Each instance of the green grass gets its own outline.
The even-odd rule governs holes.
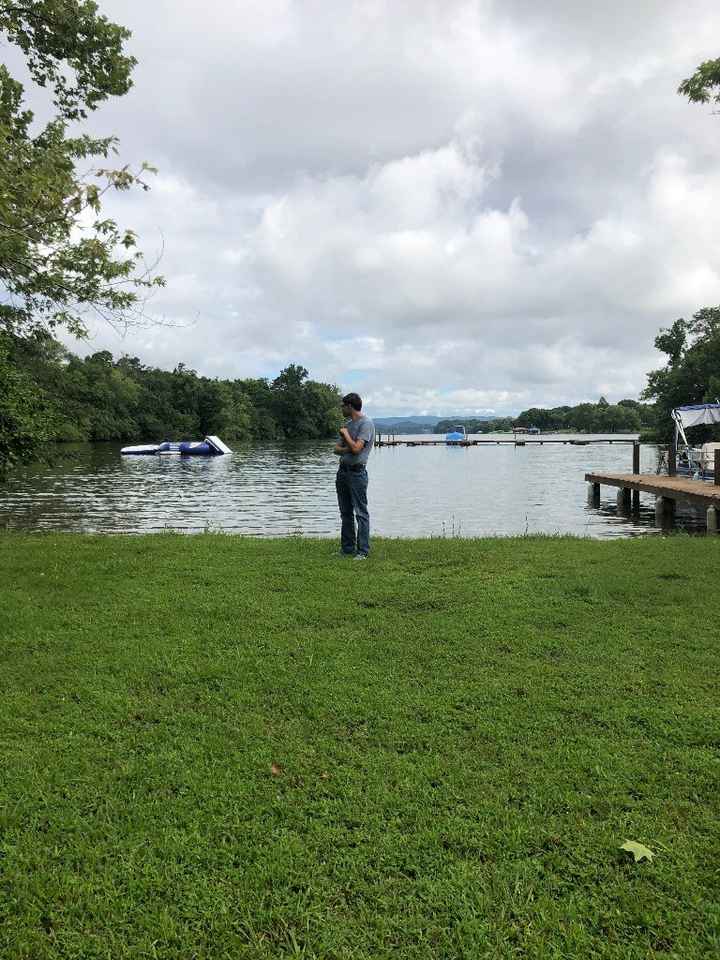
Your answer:
[[[718,694],[720,540],[673,537],[603,542],[563,539],[380,541],[365,565],[336,558],[328,541],[246,539],[214,535],[111,537],[0,535],[0,751],[0,956],[5,960],[56,958],[544,958],[692,958],[720,956],[720,710]],[[656,858],[637,864],[617,847],[629,838],[650,846]]]

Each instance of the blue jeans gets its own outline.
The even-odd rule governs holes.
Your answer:
[[[368,554],[370,548],[369,535],[369,516],[367,502],[368,475],[366,470],[355,471],[339,468],[336,478],[336,490],[341,519],[341,548],[343,553],[350,554],[358,553]],[[357,518],[357,535],[355,521]]]

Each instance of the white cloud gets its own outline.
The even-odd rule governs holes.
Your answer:
[[[150,254],[164,242],[163,269],[169,285],[152,300],[151,312],[180,326],[131,332],[122,343],[100,328],[90,348],[137,353],[146,362],[170,367],[181,360],[211,376],[273,375],[287,362],[302,362],[312,374],[364,392],[377,411],[506,412],[523,406],[638,395],[647,370],[658,362],[651,345],[658,328],[703,306],[720,303],[720,126],[707,110],[686,104],[675,93],[678,82],[702,60],[720,54],[706,38],[720,35],[720,13],[710,0],[588,4],[437,0],[346,0],[329,6],[316,0],[277,0],[178,6],[162,0],[146,8],[124,0],[107,0],[102,9],[134,30],[133,48],[140,61],[133,93],[101,111],[93,125],[119,134],[127,160],[154,159],[162,169],[151,195],[115,197],[110,210],[138,229]]]

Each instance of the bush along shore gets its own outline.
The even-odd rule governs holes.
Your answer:
[[[556,538],[489,540],[377,541],[369,563],[337,559],[331,541],[249,539],[219,535],[119,537],[3,534],[0,538],[1,611],[0,954],[5,960],[56,958],[512,958],[700,958],[720,955],[720,714],[717,673],[720,643],[719,544],[683,536],[602,542]]]

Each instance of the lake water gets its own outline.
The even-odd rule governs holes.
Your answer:
[[[0,528],[89,532],[132,533],[172,530],[195,532],[207,529],[260,536],[305,535],[325,537],[339,534],[334,481],[337,461],[330,442],[304,444],[251,446],[217,458],[121,457],[119,444],[79,444],[62,447],[71,456],[52,465],[16,470],[0,489]],[[601,538],[656,533],[653,497],[642,496],[640,517],[627,518],[616,513],[616,490],[603,486],[600,510],[588,507],[584,475],[587,470],[629,472],[632,464],[631,444],[533,445],[517,446],[378,448],[371,453],[369,496],[373,534],[395,537],[434,537],[569,533]],[[689,509],[678,512],[678,526],[691,530],[704,529],[704,515]],[[653,446],[641,447],[641,470],[655,473],[658,453]]]

